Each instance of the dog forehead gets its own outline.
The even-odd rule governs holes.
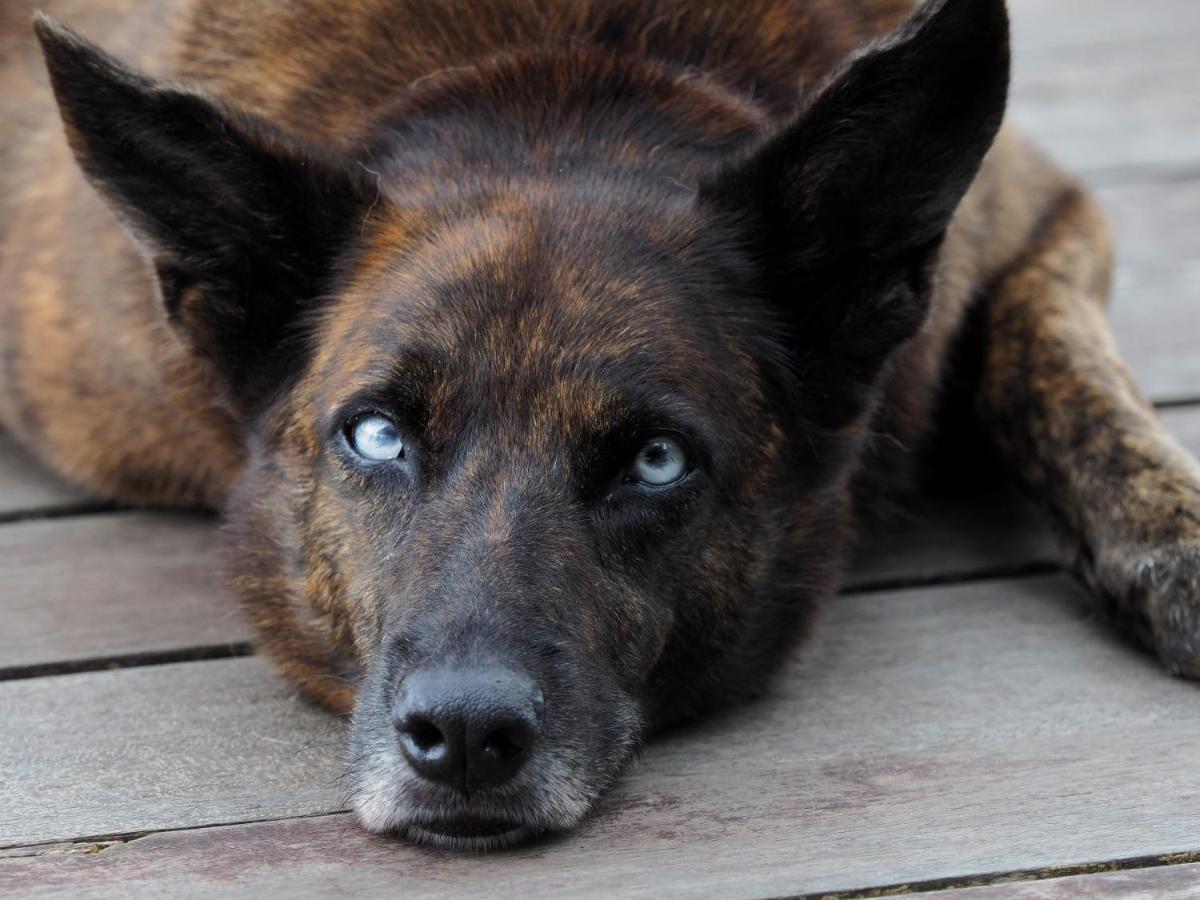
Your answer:
[[[343,396],[376,388],[409,359],[440,360],[442,378],[456,376],[509,391],[575,393],[587,382],[625,378],[688,385],[703,373],[723,339],[696,287],[704,280],[691,271],[686,227],[654,220],[628,221],[595,209],[577,209],[565,213],[511,203],[502,208],[414,234],[412,223],[401,220],[379,229],[358,262],[349,287],[323,319],[314,370],[329,395]]]

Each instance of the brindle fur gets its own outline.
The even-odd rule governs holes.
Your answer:
[[[226,514],[231,580],[270,655],[309,697],[345,713],[358,701],[351,777],[365,824],[438,840],[403,804],[442,809],[447,798],[388,781],[387,691],[408,664],[435,655],[515,654],[555,688],[560,715],[548,723],[546,765],[480,813],[520,809],[532,831],[570,826],[593,804],[645,730],[753,695],[839,579],[852,536],[911,488],[920,450],[930,443],[952,351],[982,321],[977,409],[987,432],[1061,527],[1080,575],[1176,673],[1200,675],[1200,468],[1168,435],[1120,363],[1101,313],[1111,266],[1108,227],[1086,192],[1009,128],[1002,129],[976,174],[1007,84],[1006,22],[1000,0],[939,0],[942,19],[973,15],[985,40],[967,54],[985,70],[969,96],[944,88],[942,104],[986,107],[957,152],[935,161],[962,188],[879,206],[819,147],[790,145],[788,122],[826,115],[829,135],[854,126],[837,96],[856,97],[853,79],[819,90],[857,49],[897,28],[912,12],[908,0],[652,0],[271,0],[166,0],[155,5],[92,0],[48,6],[120,57],[222,100],[225,134],[286,165],[254,168],[197,168],[244,190],[198,197],[182,177],[175,208],[142,183],[137,152],[110,146],[114,108],[144,129],[150,168],[157,136],[137,124],[132,78],[52,22],[39,25],[74,154],[135,239],[131,241],[73,163],[21,3],[0,9],[0,341],[0,424],[61,473],[100,495],[149,506],[213,506]],[[639,434],[663,421],[697,433],[705,468],[702,486],[664,506],[613,505],[603,473]],[[421,439],[420,486],[369,477],[342,457],[331,434],[356,405],[403,410]],[[208,219],[258,205],[277,215],[227,235],[245,269],[198,260],[196,246],[221,248]],[[816,155],[805,180],[845,180],[861,205],[835,219],[788,165],[801,153]],[[875,234],[872,260],[908,240],[893,266],[844,261],[839,231]],[[804,271],[811,307],[799,321],[775,301],[791,271]],[[805,227],[808,215],[823,225],[801,248],[758,233]],[[960,127],[925,110],[926,132]],[[189,112],[176,123],[220,143]],[[907,217],[927,203],[931,232]],[[946,53],[972,40],[960,22]],[[944,240],[945,217],[970,183]]]

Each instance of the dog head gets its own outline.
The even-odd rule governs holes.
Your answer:
[[[139,74],[48,19],[37,24],[71,144],[81,164],[152,265],[168,317],[199,359],[219,372],[251,454],[227,513],[233,584],[272,655],[314,698],[352,712],[350,776],[353,801],[364,824],[434,842],[487,847],[577,823],[617,774],[646,731],[751,695],[801,632],[813,603],[835,587],[848,543],[851,478],[885,361],[924,321],[937,248],[1000,123],[1007,84],[1007,23],[999,0],[935,0],[895,35],[855,56],[791,121],[771,128],[756,109],[702,78],[584,48],[495,59],[405,91],[341,150],[317,147],[200,92]]]

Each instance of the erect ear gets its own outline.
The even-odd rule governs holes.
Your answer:
[[[928,0],[899,31],[851,59],[795,119],[701,188],[701,201],[749,225],[753,249],[797,342],[797,366],[815,401],[809,412],[833,423],[861,412],[883,363],[894,348],[921,328],[926,314],[932,265],[956,208],[975,177],[1003,119],[1009,76],[1008,21],[1003,0]]]
[[[293,326],[325,289],[337,254],[358,228],[376,196],[376,184],[350,163],[289,136],[265,122],[188,88],[150,78],[117,60],[51,18],[39,14],[35,24],[70,144],[82,169],[153,264],[169,317],[199,352],[213,360],[223,372],[235,404],[248,409],[269,392],[284,363]]]

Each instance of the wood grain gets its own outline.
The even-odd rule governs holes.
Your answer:
[[[1194,748],[1200,744],[1200,686],[1164,677],[1153,661],[1124,643],[1091,614],[1091,602],[1061,576],[842,598],[828,612],[815,640],[765,699],[731,715],[653,743],[593,819],[572,835],[505,854],[479,857],[429,851],[360,833],[350,818],[340,816],[157,834],[88,854],[57,849],[0,860],[0,889],[18,885],[25,896],[295,896],[380,896],[400,891],[420,897],[607,896],[701,896],[763,897],[904,883],[1190,850],[1200,847]],[[0,712],[14,725],[3,732],[0,760],[24,759],[0,819],[6,842],[57,841],[82,834],[271,816],[334,805],[330,786],[338,755],[327,723],[292,705],[252,659],[0,684]]]
[[[1200,80],[1200,57],[1194,52],[1200,33],[1200,5],[1191,0],[1090,0],[1085,4],[1064,3],[1060,0],[1009,0],[1015,54],[1010,116],[1064,163],[1098,181],[1144,177],[1163,167],[1195,172],[1200,159],[1200,106],[1196,102],[1193,86]]]
[[[1159,402],[1200,398],[1200,315],[1200,106],[1194,88],[1200,81],[1200,56],[1195,50],[1200,32],[1200,5],[1192,0],[1150,0],[1144,4],[1120,0],[1090,0],[1085,8],[1052,0],[1013,0],[1011,4],[1016,50],[1011,117],[1057,158],[1092,181],[1115,222],[1121,270],[1115,293],[1113,318],[1118,340],[1147,394]]]
[[[1113,292],[1111,319],[1117,343],[1147,396],[1158,402],[1200,399],[1200,301],[1200,173],[1196,177],[1172,178],[1100,187],[1096,192],[1113,222],[1119,266]]]
[[[152,666],[0,683],[0,784],[4,784],[4,801],[0,806],[0,846],[127,832],[326,812],[340,808],[341,740],[338,721],[301,703],[263,659],[253,658]]]
[[[1072,48],[1086,49],[1101,60],[1115,47],[1132,45],[1142,49],[1145,56],[1151,57],[1156,42],[1166,39],[1181,39],[1200,34],[1200,6],[1192,0],[1087,0],[1086,4],[1067,3],[1062,0],[1008,0],[1014,35],[1014,43],[1019,55],[1055,57]]]
[[[248,630],[218,574],[214,522],[202,518],[148,513],[115,514],[17,523],[0,527],[0,599],[5,625],[0,631],[0,670],[192,647],[238,643],[248,639]]]
[[[1200,398],[1200,353],[1195,352],[1200,343],[1200,263],[1168,269],[1123,270],[1118,275],[1111,314],[1112,326],[1119,346],[1144,392],[1158,402],[1194,401]],[[1195,218],[1200,222],[1200,201]]]
[[[1200,170],[1193,175],[1167,176],[1125,184],[1110,184],[1097,188],[1097,194],[1114,224],[1118,262],[1124,278],[1122,284],[1135,286],[1151,278],[1160,283],[1171,281],[1195,284],[1197,267],[1200,263],[1200,219],[1196,214],[1200,207]]]
[[[1200,864],[1163,865],[1043,880],[1006,883],[955,890],[906,894],[906,898],[923,898],[927,900],[1074,900],[1081,897],[1097,900],[1116,898],[1123,900],[1193,900],[1200,891]]]
[[[1077,171],[1105,179],[1124,177],[1158,167],[1193,168],[1200,158],[1200,108],[1193,89],[1200,75],[1200,57],[1196,52],[1196,36],[1174,35],[1146,44],[1123,42],[1104,47],[1058,48],[1040,54],[1020,50],[1015,54],[1010,109],[1011,118],[1059,159]]]

